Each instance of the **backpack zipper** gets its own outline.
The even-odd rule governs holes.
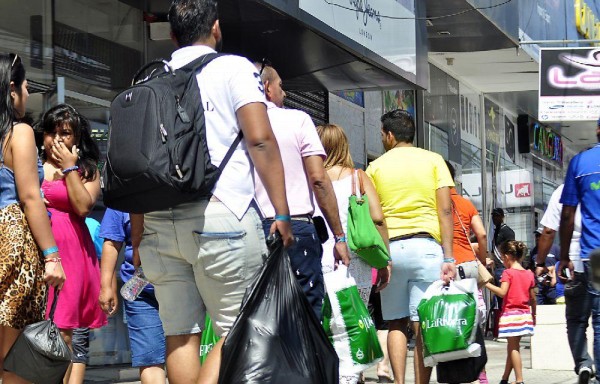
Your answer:
[[[181,180],[182,179],[184,178],[184,176],[178,164],[176,164],[175,167],[175,169],[177,173]]]
[[[167,140],[167,132],[163,124],[161,122],[160,124],[160,130],[162,143],[165,144]]]

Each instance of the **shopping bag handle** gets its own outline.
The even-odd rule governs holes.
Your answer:
[[[49,318],[52,322],[53,320],[57,304],[59,293],[60,290],[56,288],[54,290],[54,297],[53,301],[49,315]]]

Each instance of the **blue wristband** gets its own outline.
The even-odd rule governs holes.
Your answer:
[[[53,247],[48,248],[42,251],[43,256],[46,257],[54,253],[57,253],[59,250],[57,246],[53,246]]]
[[[346,243],[347,241],[347,239],[345,235],[337,236],[339,235],[334,235],[334,236],[336,243]]]
[[[76,166],[69,167],[65,169],[61,170],[61,171],[63,174],[64,175],[68,174],[70,172],[75,171],[79,169],[79,167],[75,165]]]
[[[455,263],[455,259],[453,258],[444,258],[443,262],[446,263]]]
[[[291,216],[289,215],[275,215],[274,219],[277,221],[285,221],[290,222],[291,220]]]

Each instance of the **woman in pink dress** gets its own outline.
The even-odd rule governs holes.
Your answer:
[[[100,269],[93,242],[85,223],[85,218],[91,211],[100,193],[100,178],[97,166],[99,158],[99,149],[91,137],[88,121],[72,107],[63,103],[50,109],[42,116],[44,175],[42,189],[50,217],[53,234],[56,240],[65,273],[69,276],[60,292],[54,320],[70,347],[73,328],[99,328],[106,324],[106,317],[97,302],[100,289]],[[53,293],[51,287],[46,311],[47,315],[53,303]],[[68,372],[65,382],[68,382]]]

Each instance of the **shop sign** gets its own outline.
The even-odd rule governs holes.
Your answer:
[[[350,39],[380,56],[405,71],[416,75],[416,26],[414,10],[408,9],[396,0],[351,0],[331,2],[308,0],[299,0],[299,8]]]
[[[558,134],[552,131],[549,127],[537,123],[534,124],[533,145],[533,149],[546,159],[552,160],[562,164],[563,158],[563,150],[562,137]]]
[[[554,49],[541,49],[540,56],[539,121],[581,121],[596,120],[600,109],[600,48],[562,48]]]
[[[476,94],[467,92],[463,93],[463,87],[461,83],[460,87],[461,91],[460,99],[461,123],[461,139],[479,148],[481,147],[480,113],[481,115],[479,104],[479,96]]]
[[[503,207],[514,207],[533,206],[533,196],[534,188],[530,171],[520,169],[518,170],[513,170],[501,171],[499,174],[501,182],[500,195],[501,193],[500,199]]]
[[[590,6],[589,6],[585,0],[575,0],[575,23],[577,30],[581,35],[587,39],[594,39],[592,40],[600,39],[600,22]],[[600,44],[596,43],[592,45],[598,46]]]
[[[486,146],[488,150],[495,154],[499,154],[500,142],[500,110],[499,106],[490,100],[486,98],[484,101],[485,125],[486,141]]]

